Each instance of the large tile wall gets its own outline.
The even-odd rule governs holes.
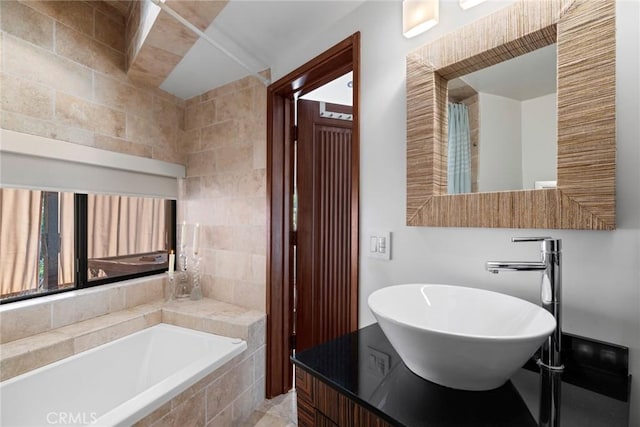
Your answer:
[[[93,1],[24,1],[2,0],[0,4],[0,43],[2,55],[0,74],[1,102],[1,126],[6,129],[53,138],[113,151],[183,164],[185,159],[180,148],[184,141],[184,101],[159,89],[141,86],[131,81],[125,72],[125,18],[104,3]]]
[[[179,221],[185,220],[189,225],[186,232],[191,236],[193,224],[201,224],[201,244],[203,260],[203,291],[205,296],[252,309],[265,311],[266,267],[266,88],[257,78],[247,77],[186,101],[185,121],[186,143],[183,147],[187,156],[187,175],[179,208]]]
[[[188,177],[183,184],[178,216],[189,223],[189,237],[194,223],[201,223],[201,236],[204,296],[254,309],[265,311],[266,262],[266,87],[254,77],[245,78],[184,101],[162,91],[136,84],[125,74],[125,18],[101,2],[15,1],[0,1],[1,90],[1,114],[3,128],[139,156],[186,164]]]

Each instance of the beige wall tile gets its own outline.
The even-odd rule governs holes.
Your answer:
[[[80,127],[98,133],[114,137],[125,137],[125,114],[121,112],[68,95],[58,92],[56,96],[55,112],[57,120],[68,125]]]
[[[254,84],[252,77],[246,77],[217,88],[215,88],[201,95],[203,101],[219,97],[244,89],[250,88],[252,84]]]
[[[233,417],[232,426],[240,426],[244,424],[251,415],[255,406],[254,403],[254,392],[253,388],[249,388],[242,393],[233,403]]]
[[[171,147],[171,138],[164,134],[161,129],[155,121],[144,117],[133,114],[126,114],[127,130],[127,139],[133,141],[155,147]]]
[[[204,327],[204,321],[202,317],[201,317],[170,310],[172,309],[162,309],[162,322],[191,329],[198,330],[202,331]]]
[[[160,85],[180,61],[182,57],[176,55],[149,45],[144,45],[133,60],[127,73],[131,79],[145,85],[156,87]]]
[[[184,108],[180,107],[175,101],[158,95],[154,95],[153,100],[153,117],[162,129],[163,128],[169,126],[173,128],[177,127],[182,130],[184,129]]]
[[[253,89],[253,108],[257,115],[260,119],[266,119],[267,99],[267,90],[266,86],[261,83],[253,84],[252,91]],[[262,130],[266,133],[266,127]],[[265,121],[261,120],[259,121]]]
[[[232,303],[239,305],[261,311],[265,311],[266,307],[266,287],[264,283],[237,282],[234,287],[234,302]]]
[[[201,95],[196,95],[198,96],[195,96],[186,100],[185,101],[185,109],[188,108],[192,107],[200,103],[201,101]]]
[[[223,251],[217,251],[215,258],[215,268],[217,276],[237,280],[252,280],[252,256],[249,254],[239,252]]]
[[[123,21],[114,20],[112,16],[110,16],[102,11],[96,9],[94,17],[95,21],[95,39],[122,53],[124,53],[124,43],[125,25]]]
[[[226,120],[226,121],[213,124],[202,128],[201,139],[202,137],[201,144],[203,150],[215,149],[227,146],[235,145],[239,145],[243,142],[237,140],[239,131],[238,123],[234,120]]]
[[[110,311],[109,303],[106,292],[95,292],[77,296],[57,300],[52,303],[52,327],[57,328],[96,317],[106,314]]]
[[[153,88],[151,89],[155,96],[168,101],[184,110],[186,101],[168,92],[167,92],[160,88]]]
[[[168,280],[164,278],[150,281],[145,281],[129,285],[125,289],[125,305],[128,309],[143,304],[164,299],[164,280]]]
[[[124,27],[127,18],[126,13],[129,6],[126,2],[120,2],[116,0],[97,1],[89,0],[89,4],[93,7],[96,12],[100,12],[104,14],[111,19],[120,25],[122,25],[122,31],[124,34]],[[118,6],[122,5],[119,11],[118,7],[113,7],[114,3]]]
[[[11,36],[4,36],[4,53],[3,72],[50,87],[63,92],[88,99],[92,98],[92,75],[91,70],[67,59],[59,57],[45,50]]]
[[[217,165],[216,164],[216,158],[213,151],[205,151],[201,152],[195,153],[187,155],[187,160],[188,176],[201,176],[210,174],[215,173]]]
[[[51,304],[38,304],[33,306],[23,308],[4,311],[0,313],[0,343],[5,343],[47,331],[51,328]]]
[[[50,18],[16,1],[3,0],[0,4],[0,13],[1,15],[0,26],[2,30],[17,37],[39,46],[48,50],[53,50],[53,35],[54,21]]]
[[[247,342],[248,342],[248,351],[252,352],[257,350],[262,347],[263,349],[266,342],[266,315],[264,315],[257,321],[252,323],[249,327]],[[259,378],[259,376],[257,375],[254,377]]]
[[[71,60],[79,63],[93,69],[116,77],[121,79],[125,79],[126,75],[124,71],[124,54],[96,41],[92,38],[63,24],[56,23],[55,45],[56,53]]]
[[[254,78],[246,78],[215,89],[186,101],[185,128],[193,132],[200,130],[199,140],[196,136],[186,147],[189,151],[186,174],[191,177],[200,177],[199,192],[194,191],[195,182],[185,184],[189,187],[186,201],[182,205],[188,222],[198,222],[212,226],[203,229],[203,245],[214,250],[203,254],[206,263],[214,267],[203,279],[203,291],[207,296],[243,306],[264,310],[265,275],[264,270],[266,247],[265,227],[266,201],[266,88]],[[204,168],[202,154],[213,152],[215,167],[208,169]],[[216,106],[213,115],[207,111]],[[211,124],[207,124],[208,117],[213,117]]]
[[[245,224],[236,226],[224,225],[220,225],[203,228],[203,244],[214,249],[241,252],[248,254],[265,255],[266,237],[266,228],[263,226],[251,226]]]
[[[162,31],[151,30],[143,43],[162,49],[179,56],[184,56],[198,39],[196,35],[175,19],[167,14],[161,13],[154,23],[154,28],[159,26],[162,27]]]
[[[152,156],[152,147],[142,144],[134,143],[127,140],[100,135],[96,135],[94,144],[96,148],[117,152],[129,154],[142,157],[151,158]]]
[[[200,128],[182,132],[178,139],[178,149],[185,154],[189,154],[195,152],[201,151],[201,131]]]
[[[241,90],[216,98],[216,117],[218,121],[222,121],[232,119],[242,120],[251,118],[253,111],[253,95],[252,90],[249,88]]]
[[[108,106],[149,119],[153,118],[153,111],[151,107],[153,100],[153,96],[149,91],[138,88],[121,80],[116,79],[100,73],[94,73],[94,92],[95,100]]]
[[[261,345],[254,355],[254,378],[258,381],[266,376],[266,345]]]
[[[41,119],[51,119],[53,116],[53,99],[54,93],[53,89],[5,74],[0,75],[0,81],[2,105],[2,110],[9,111]]]
[[[54,122],[37,119],[32,117],[8,112],[2,112],[2,127],[9,130],[47,137],[89,146],[94,146],[94,133],[87,130],[58,124]]]
[[[225,147],[215,150],[216,165],[218,173],[249,172],[253,169],[253,148],[250,146],[242,146],[240,147]]]
[[[266,141],[256,141],[253,145],[253,169],[262,169],[266,168]]]
[[[185,113],[185,130],[188,130],[205,127],[216,122],[216,101],[214,100],[196,104],[188,108]]]
[[[130,320],[120,323],[80,336],[74,338],[74,353],[78,353],[115,340],[139,331],[147,327],[144,317],[137,317]]]
[[[35,1],[24,1],[25,4],[54,19],[74,29],[90,36],[93,36],[94,22],[93,9],[88,3],[77,1],[64,1],[39,0]]]
[[[159,420],[169,413],[171,409],[171,401],[169,401],[145,417],[141,420],[132,425],[135,427],[150,427],[155,422]]]
[[[235,225],[239,226],[246,225],[251,225],[253,217],[253,212],[251,211],[252,205],[251,199],[242,197],[237,197],[233,198],[229,198],[225,200],[224,209],[224,223],[230,225]]]
[[[225,6],[227,2],[226,0],[213,2],[187,1],[177,0],[167,0],[167,4],[186,19],[202,30],[206,29],[214,18],[216,17]]]
[[[201,177],[190,177],[186,179],[186,197],[190,199],[197,199],[201,197]]]
[[[266,197],[256,197],[250,199],[251,205],[252,218],[250,224],[257,226],[266,226],[267,201]]]
[[[225,408],[221,411],[214,415],[206,425],[206,427],[228,427],[232,425],[232,412],[233,408],[231,404]],[[207,409],[207,416],[209,417],[211,410]]]
[[[186,156],[179,152],[173,147],[166,148],[164,147],[152,147],[152,158],[158,160],[169,162],[171,163],[184,164],[186,163]]]
[[[252,255],[252,274],[251,281],[257,283],[266,283],[266,256],[262,255]]]
[[[219,414],[228,406],[232,403],[234,397],[234,393],[237,388],[237,382],[233,375],[234,371],[232,371],[224,375],[205,389],[206,409],[206,416],[208,421],[212,419]]]
[[[41,334],[35,335],[3,346],[3,356],[0,362],[0,382],[13,377],[69,356],[73,355],[73,344],[71,339],[67,336],[63,334],[55,332],[46,332]],[[11,347],[20,346],[21,347],[13,357]]]

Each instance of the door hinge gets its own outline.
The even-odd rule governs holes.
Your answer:
[[[292,246],[296,246],[297,244],[297,231],[293,230],[295,231],[291,231],[290,237],[290,241]]]
[[[297,142],[298,140],[298,126],[296,125],[294,125],[292,131],[293,136],[293,140]]]
[[[296,336],[295,334],[291,334],[289,338],[289,345],[290,349],[295,349],[296,347]]]

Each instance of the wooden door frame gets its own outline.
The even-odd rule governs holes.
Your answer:
[[[291,231],[291,225],[293,177],[291,173],[293,162],[292,145],[293,133],[293,98],[295,93],[305,94],[353,70],[353,126],[352,135],[353,153],[352,162],[351,233],[352,247],[350,256],[351,282],[351,330],[358,329],[359,185],[359,109],[360,69],[360,33],[357,32],[269,86],[267,92],[267,198],[268,202],[267,219],[267,283],[266,308],[267,314],[266,335],[266,397],[271,398],[288,391],[292,383],[292,368],[289,359],[290,337],[292,330],[293,289],[291,281],[292,276]]]

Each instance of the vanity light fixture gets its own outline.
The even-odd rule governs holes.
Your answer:
[[[403,0],[403,35],[407,38],[411,38],[426,31],[436,25],[439,20],[439,0]]]
[[[461,8],[465,10],[473,7],[479,4],[484,2],[486,0],[460,0],[459,3]]]

